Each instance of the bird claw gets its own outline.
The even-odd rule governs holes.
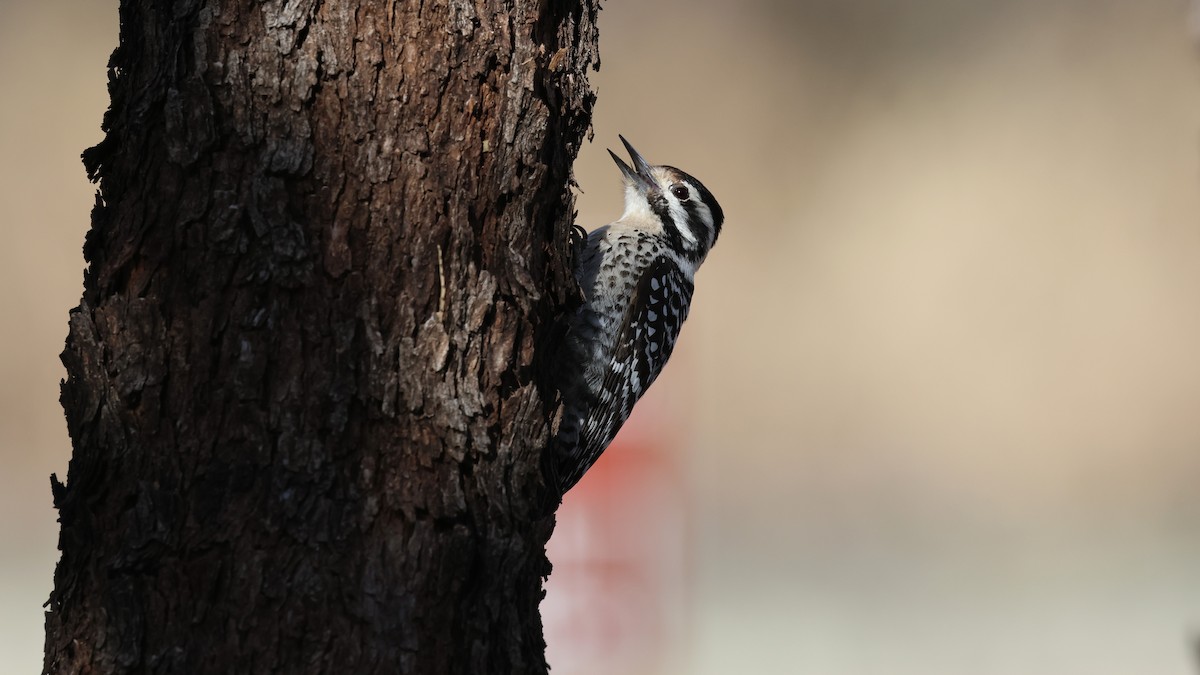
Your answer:
[[[583,255],[587,242],[587,231],[579,225],[575,224],[571,228],[569,236],[569,244],[572,256],[572,267],[576,266]]]

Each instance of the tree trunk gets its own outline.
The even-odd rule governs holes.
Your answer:
[[[571,215],[570,168],[591,115],[586,68],[596,63],[596,0],[429,0],[406,3],[214,0],[121,1],[121,41],[110,62],[111,107],[103,143],[85,153],[85,165],[101,186],[85,251],[89,263],[81,304],[71,314],[62,397],[74,450],[66,486],[53,482],[62,553],[47,614],[45,673],[538,673],[546,670],[538,605],[552,520],[539,467],[556,401],[545,370],[554,327],[576,293],[564,256]]]

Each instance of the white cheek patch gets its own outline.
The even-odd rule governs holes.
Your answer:
[[[714,221],[709,207],[702,201],[700,201],[696,210],[698,216],[704,224],[710,240],[707,243],[707,247],[711,248],[715,242],[715,238],[716,232],[714,226]]]
[[[710,232],[713,230],[714,222],[711,213],[711,211],[707,205],[701,201],[699,202],[697,211],[702,221]]]

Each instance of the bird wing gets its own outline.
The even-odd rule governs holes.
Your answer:
[[[694,286],[670,257],[660,256],[645,269],[634,291],[633,300],[623,317],[613,345],[613,351],[581,430],[573,471],[568,484],[563,486],[564,491],[573,485],[595,461],[613,439],[640,397],[657,377],[668,359],[687,315]]]

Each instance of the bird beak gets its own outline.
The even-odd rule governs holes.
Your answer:
[[[633,164],[636,169],[631,167],[617,155],[610,150],[608,151],[620,169],[626,180],[645,191],[649,189],[655,184],[651,174],[651,166],[623,136],[618,136],[633,160]]]

